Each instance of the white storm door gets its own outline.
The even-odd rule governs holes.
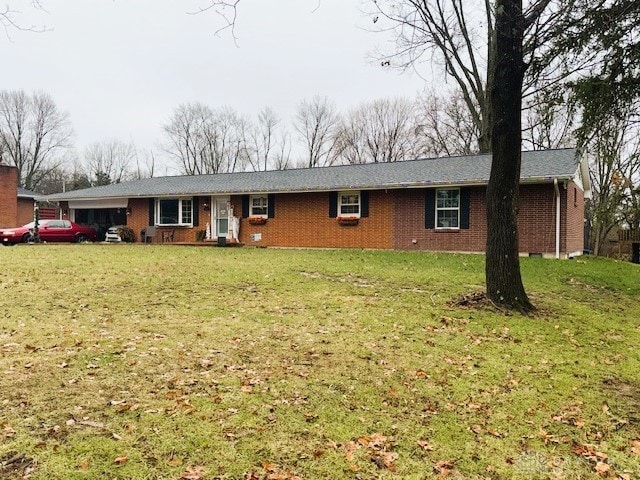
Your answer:
[[[213,202],[212,214],[213,236],[214,238],[223,237],[228,237],[229,225],[229,197],[225,196],[212,196]]]

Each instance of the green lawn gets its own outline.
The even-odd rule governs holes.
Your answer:
[[[535,316],[506,315],[489,306],[453,307],[451,299],[483,289],[483,256],[393,252],[333,251],[110,245],[20,246],[0,250],[0,478],[65,479],[369,479],[378,478],[537,479],[640,478],[640,269],[637,265],[589,258],[566,261],[523,259],[524,281],[539,313]]]

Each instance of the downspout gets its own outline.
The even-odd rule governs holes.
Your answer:
[[[558,259],[560,258],[560,237],[561,215],[561,208],[560,193],[557,178],[554,178],[554,186],[556,197],[556,233],[555,237],[556,243],[556,251],[555,258]]]

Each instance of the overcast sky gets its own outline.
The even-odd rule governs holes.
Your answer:
[[[4,89],[42,90],[51,94],[58,106],[70,114],[76,135],[75,144],[79,150],[93,142],[114,138],[134,142],[140,149],[154,148],[163,138],[162,127],[178,104],[198,101],[213,107],[228,106],[252,117],[265,106],[271,106],[283,120],[290,121],[299,102],[317,94],[329,97],[343,112],[362,102],[379,98],[401,96],[413,97],[425,88],[425,81],[417,75],[384,68],[369,57],[372,52],[391,40],[387,35],[366,31],[373,23],[361,12],[362,2],[358,0],[274,0],[242,0],[236,30],[237,46],[228,31],[216,37],[214,32],[223,24],[213,12],[190,16],[207,0],[42,0],[47,12],[34,11],[29,0],[7,0],[11,7],[22,12],[15,18],[23,25],[45,25],[51,30],[44,33],[10,32],[10,38],[0,38],[2,64],[0,86]]]

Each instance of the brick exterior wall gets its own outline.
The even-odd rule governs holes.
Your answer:
[[[148,199],[129,199],[128,204],[128,209],[132,212],[126,216],[126,225],[132,229],[136,237],[136,241],[141,241],[141,232],[145,227],[149,225],[148,220]]]
[[[10,166],[0,165],[0,228],[7,227],[13,227],[17,226],[18,208],[17,195],[18,179],[17,168]]]
[[[34,220],[34,200],[29,198],[17,198],[17,221],[16,225],[23,225],[28,223]]]
[[[561,189],[561,198],[563,203],[562,214],[562,225],[561,232],[562,244],[561,249],[568,254],[577,253],[581,253],[584,248],[584,208],[585,206],[584,193],[574,182],[570,182],[566,189]]]
[[[196,232],[199,230],[204,230],[206,223],[210,221],[210,212],[205,210],[204,203],[210,204],[210,196],[199,198],[199,225],[194,225],[194,228],[182,227],[156,227],[156,236],[153,241],[155,243],[162,243],[162,232],[174,231],[174,242],[196,242]],[[130,212],[127,216],[126,224],[134,231],[137,241],[141,241],[141,231],[150,225],[149,220],[149,198],[141,198],[139,199],[129,199],[128,208]]]
[[[475,187],[470,189],[469,229],[447,230],[425,229],[425,191],[421,189],[397,190],[394,194],[395,211],[393,228],[394,232],[394,248],[400,250],[431,250],[477,252],[484,251],[486,240],[486,210],[484,206],[484,187]]]
[[[369,216],[360,219],[357,226],[344,226],[339,224],[337,218],[329,218],[329,193],[279,194],[275,196],[275,217],[268,219],[266,225],[250,225],[247,219],[242,219],[240,227],[240,242],[249,245],[297,247],[358,248],[393,249],[393,222],[394,192],[372,191],[369,200]],[[232,197],[235,216],[241,216],[241,197]],[[262,241],[252,243],[250,235],[254,233],[262,233]]]
[[[357,226],[341,226],[335,218],[329,218],[329,192],[275,194],[274,218],[268,218],[265,225],[251,225],[247,218],[241,219],[240,242],[246,245],[290,247],[360,248],[385,249],[484,252],[486,240],[486,217],[485,198],[486,186],[470,187],[469,229],[449,230],[425,229],[425,189],[371,191],[369,195],[369,217],[361,218]],[[519,250],[523,253],[555,254],[555,192],[553,184],[548,184],[522,185],[520,189]],[[582,251],[584,203],[583,192],[571,181],[565,190],[561,185],[561,254]],[[174,230],[174,242],[195,242],[197,230],[204,230],[207,223],[211,223],[211,210],[204,205],[211,205],[211,196],[199,197],[199,225],[192,227],[158,227],[154,243],[162,243],[162,231]],[[127,225],[133,229],[139,241],[141,229],[149,225],[149,199],[129,199]],[[242,217],[242,196],[230,196],[235,216]],[[261,241],[252,241],[251,234],[261,233]]]
[[[555,190],[553,184],[524,185],[520,186],[520,208],[518,220],[519,238],[519,252],[524,253],[530,253],[555,254],[556,222],[556,209]]]
[[[425,200],[424,189],[396,191],[395,239],[394,248],[401,250],[428,250],[474,252],[484,252],[486,243],[486,212],[485,201],[486,187],[470,187],[469,228],[456,230],[425,229]],[[555,203],[554,188],[552,184],[537,184],[535,185],[521,185],[520,190],[520,209],[518,222],[519,234],[519,251],[523,253],[555,253]]]

